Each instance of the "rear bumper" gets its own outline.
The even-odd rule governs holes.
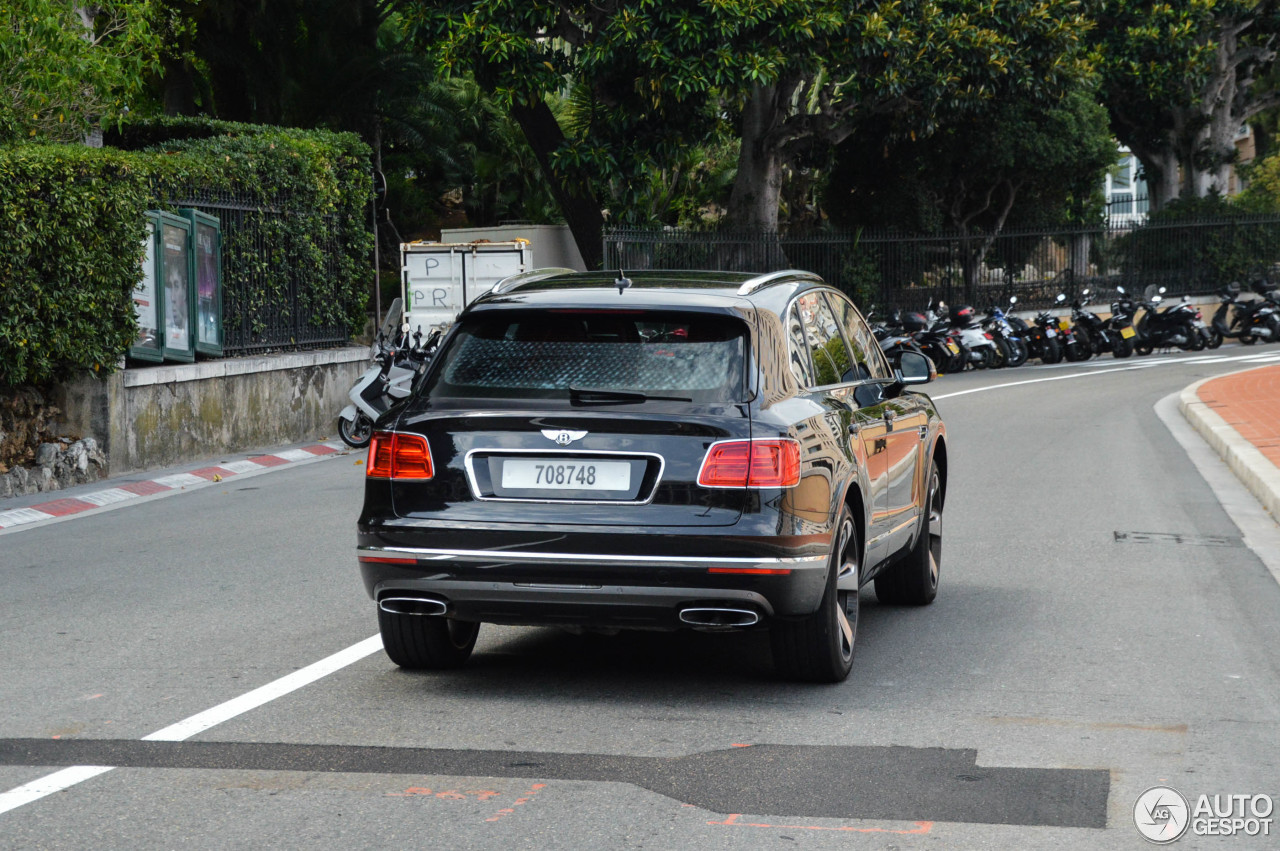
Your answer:
[[[816,554],[736,556],[629,554],[421,548],[364,541],[358,550],[363,582],[372,599],[409,594],[444,602],[447,616],[494,623],[527,625],[552,624],[605,627],[673,629],[688,625],[680,620],[681,610],[700,606],[748,609],[765,619],[809,614],[816,610],[824,591],[828,557]]]

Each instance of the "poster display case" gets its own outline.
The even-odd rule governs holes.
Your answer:
[[[221,232],[219,219],[194,209],[182,209],[181,213],[191,224],[191,273],[194,285],[193,294],[193,324],[195,352],[220,357],[223,353],[221,254]]]
[[[157,362],[163,360],[161,322],[162,316],[161,291],[157,284],[157,259],[158,223],[152,214],[148,214],[147,218],[142,261],[142,280],[133,293],[133,304],[138,326],[138,336],[127,352],[130,358]]]
[[[189,219],[164,212],[155,212],[158,230],[158,278],[162,292],[162,348],[164,359],[170,361],[193,362],[195,354],[195,335],[193,331],[194,303],[194,286],[191,255],[192,225]]]

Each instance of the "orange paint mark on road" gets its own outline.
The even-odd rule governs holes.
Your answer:
[[[538,784],[533,784],[528,794],[516,799],[512,807],[500,809],[492,816],[486,819],[486,822],[496,822],[514,813],[516,807],[529,803],[539,791],[545,788],[547,784],[540,783]]]
[[[912,829],[898,829],[879,827],[866,828],[847,826],[832,827],[822,826],[781,825],[745,822],[741,821],[741,814],[731,814],[723,821],[708,821],[707,825],[748,827],[777,829],[847,832],[892,834],[899,835],[917,835],[930,833],[934,824],[932,821],[919,821],[913,823],[917,826]]]
[[[737,743],[732,743],[731,746],[737,748],[742,748],[751,747],[751,744]]]

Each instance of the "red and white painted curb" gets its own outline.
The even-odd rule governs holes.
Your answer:
[[[203,468],[183,473],[168,475],[156,479],[133,482],[115,487],[17,509],[0,512],[0,530],[84,512],[112,504],[200,485],[207,485],[239,475],[292,464],[341,453],[348,449],[343,443],[316,444]]]

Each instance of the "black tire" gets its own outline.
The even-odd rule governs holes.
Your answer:
[[[1006,363],[1007,368],[1015,368],[1024,364],[1028,358],[1028,351],[1026,341],[1016,338],[1011,338],[1006,341],[1010,351],[1010,355]]]
[[[1134,350],[1137,355],[1142,356],[1150,355],[1155,350],[1151,342],[1146,340],[1142,340],[1134,345]]]
[[[997,368],[1002,368],[1008,365],[1012,352],[1011,344],[1007,340],[1000,336],[993,336],[993,340],[995,349],[994,363],[992,365]]]
[[[1187,329],[1188,341],[1186,345],[1186,349],[1192,351],[1201,351],[1205,349],[1207,344],[1207,336],[1200,331],[1202,330],[1194,326]]]
[[[1041,362],[1050,365],[1060,363],[1063,357],[1062,350],[1056,338],[1046,338],[1042,344]]]
[[[1134,347],[1131,340],[1119,336],[1112,351],[1114,358],[1122,359],[1130,357],[1134,352]]]
[[[797,619],[773,621],[770,628],[770,637],[775,668],[781,676],[792,680],[820,683],[836,683],[845,680],[850,672],[855,649],[859,607],[859,591],[839,591],[837,585],[838,576],[851,570],[859,578],[861,543],[850,508],[846,504],[841,510],[833,537],[835,542],[829,562],[826,588],[818,609],[814,614]]]
[[[435,670],[457,668],[464,664],[472,653],[478,634],[480,623],[428,615],[394,614],[378,609],[379,626],[386,654],[395,664],[403,668],[415,670]]]
[[[1253,345],[1257,342],[1258,338],[1250,334],[1242,334],[1238,340],[1244,345]]]
[[[876,576],[874,583],[877,599],[887,604],[926,605],[932,603],[937,595],[942,554],[942,512],[944,501],[939,471],[936,462],[931,465],[925,515],[922,519],[922,528],[915,545],[907,557]]]
[[[367,447],[370,443],[373,431],[373,422],[362,412],[357,411],[355,422],[348,421],[340,416],[338,423],[338,432],[342,441],[349,446],[357,449]]]

